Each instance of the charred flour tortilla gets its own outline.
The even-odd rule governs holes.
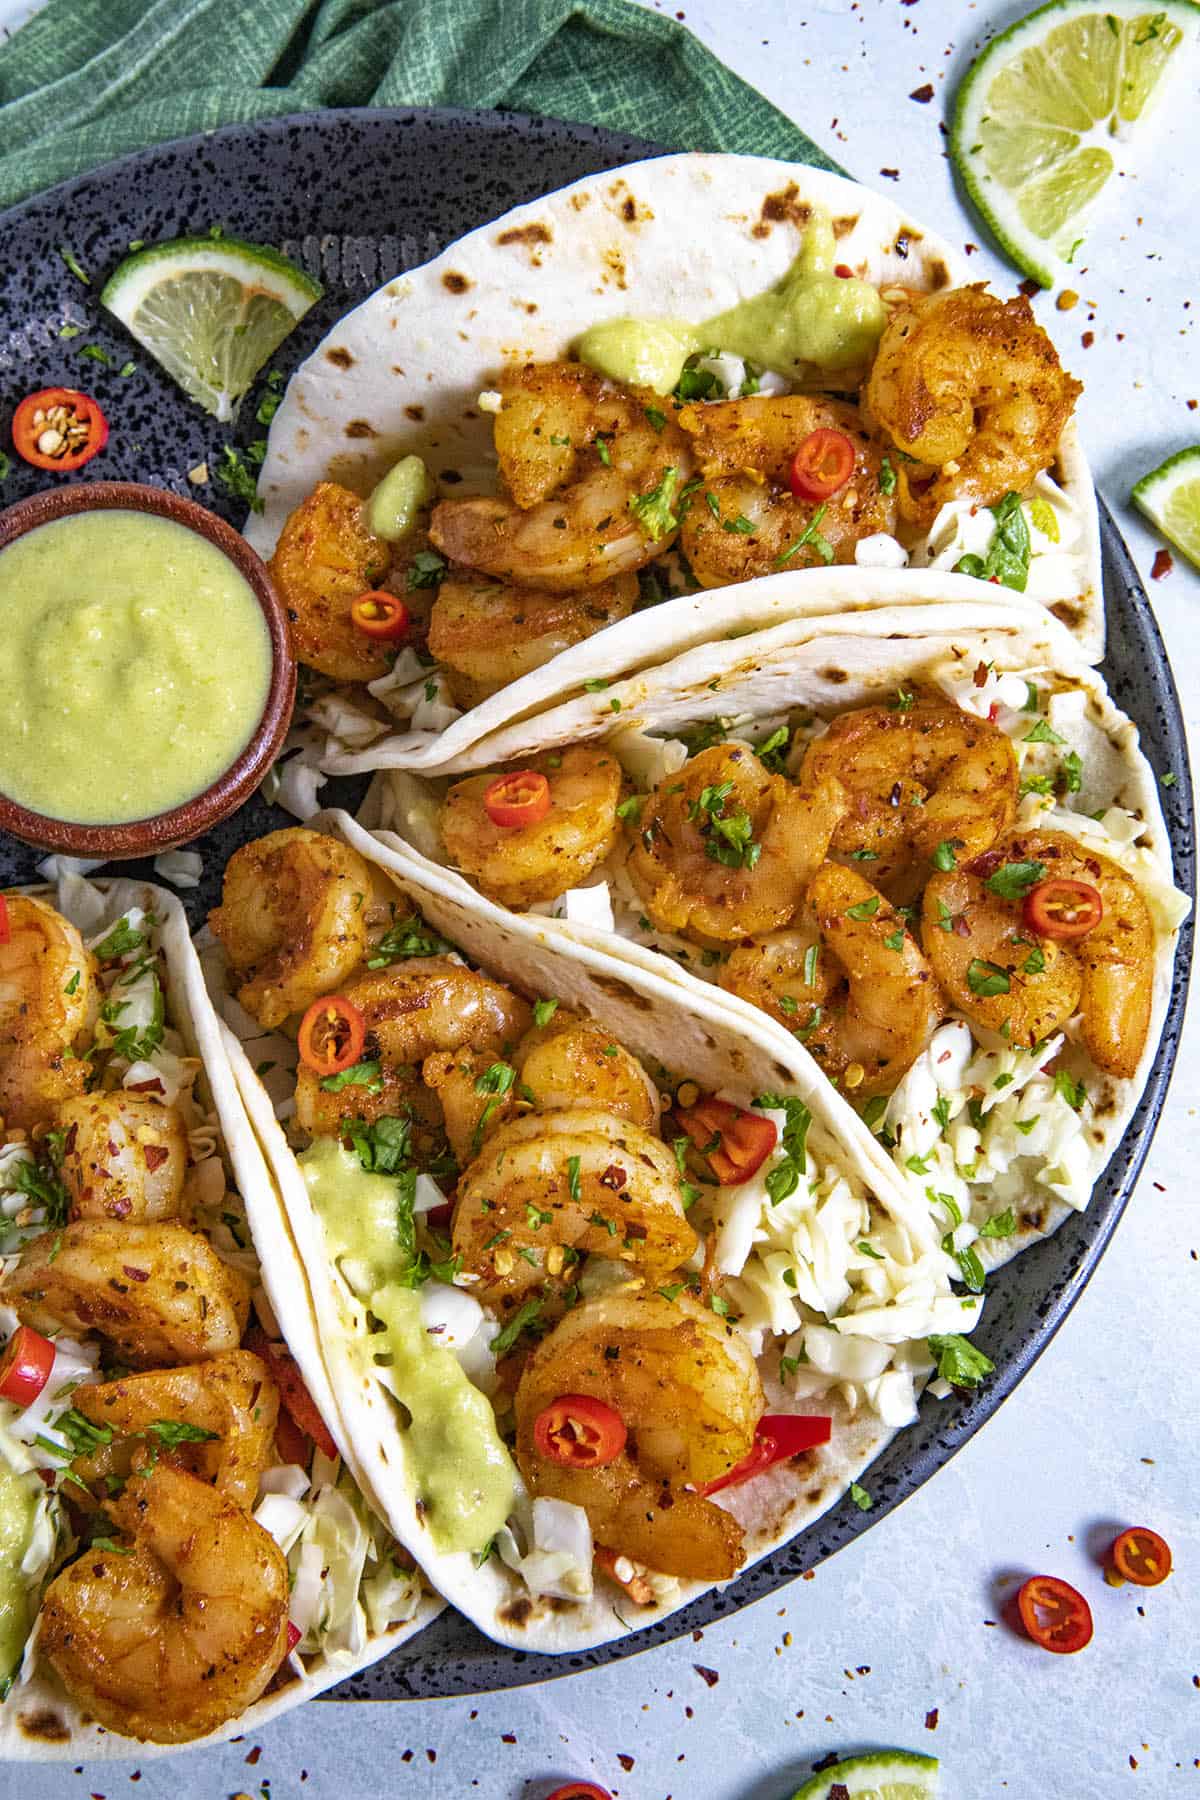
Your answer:
[[[564,359],[584,328],[625,317],[704,320],[769,290],[794,264],[814,215],[831,219],[841,265],[875,285],[934,292],[973,281],[966,261],[890,199],[835,175],[768,159],[690,153],[664,157],[584,180],[480,227],[427,264],[396,277],[340,321],[294,376],[272,424],[258,490],[265,509],[247,520],[246,535],[264,557],[272,552],[286,520],[321,480],[333,480],[365,496],[400,457],[422,457],[443,499],[496,491],[493,419],[477,405],[502,370],[528,362]],[[1095,494],[1073,425],[1067,424],[1051,474],[1071,528],[1037,543],[1030,588],[1069,625],[1088,661],[1103,654],[1103,616]],[[685,647],[683,601],[666,601],[637,618],[598,633],[607,667],[629,666],[628,646],[650,638],[656,647]],[[391,730],[379,741],[380,767],[402,755],[417,767],[439,726],[418,717],[414,730]],[[516,685],[524,708],[560,684],[556,664],[573,658],[570,650]],[[945,567],[979,544],[953,533],[921,554]],[[758,584],[756,600],[741,607],[750,623],[769,617],[774,575]],[[475,734],[475,707],[451,730]],[[343,733],[334,753],[356,748]],[[901,574],[918,582],[923,571],[914,566]],[[731,594],[721,589],[712,618]]]
[[[340,1446],[348,1442],[318,1348],[313,1309],[302,1263],[289,1230],[276,1184],[247,1120],[179,898],[163,888],[135,880],[85,882],[69,875],[63,888],[27,890],[69,912],[87,939],[138,907],[159,918],[159,943],[168,979],[167,1018],[184,1040],[185,1053],[201,1060],[204,1097],[216,1120],[235,1186],[241,1194],[257,1254],[261,1281],[284,1340],[299,1366],[308,1390]],[[48,1664],[36,1656],[36,1625],[33,1651],[26,1660],[27,1677],[17,1681],[0,1709],[0,1760],[74,1762],[136,1756],[143,1759],[255,1733],[267,1723],[385,1656],[437,1617],[445,1603],[424,1585],[412,1617],[381,1632],[372,1632],[358,1649],[329,1649],[315,1656],[290,1657],[265,1695],[218,1731],[183,1746],[136,1741],[100,1728],[71,1697]]]
[[[933,1213],[985,1267],[997,1265],[1083,1207],[1125,1131],[1157,1055],[1179,929],[1189,905],[1171,884],[1172,859],[1153,772],[1139,747],[1137,727],[1116,708],[1099,674],[1081,661],[1067,632],[1028,601],[994,612],[959,600],[960,583],[949,580],[944,603],[795,619],[726,644],[697,648],[667,664],[573,698],[494,733],[453,765],[453,770],[511,767],[539,751],[602,740],[622,762],[635,788],[643,791],[684,763],[683,736],[702,731],[755,746],[782,723],[807,716],[802,738],[849,709],[892,702],[900,689],[931,689],[986,718],[991,708],[1012,739],[1031,789],[1022,800],[1016,829],[1060,831],[1121,865],[1135,880],[1154,920],[1155,954],[1150,1028],[1136,1071],[1128,1080],[1101,1073],[1077,1039],[1052,1040],[1037,1062],[989,1038],[987,1048],[963,1022],[942,1028],[889,1101],[861,1111],[890,1146],[898,1171],[920,1196],[950,1194],[955,1206]],[[715,959],[647,926],[634,890],[618,870],[621,848],[588,882],[606,877],[618,936],[595,926],[596,906],[557,903],[548,926],[593,946],[607,944],[671,979],[685,962],[684,981],[716,980]],[[445,862],[437,811],[449,781],[397,772],[376,777],[362,816],[372,827],[396,834],[424,855]],[[759,1014],[780,1047],[799,1048],[781,1023]],[[968,1089],[982,1115],[972,1122],[965,1108]],[[938,1123],[949,1108],[957,1124]],[[960,1172],[979,1163],[973,1180]]]
[[[401,902],[490,976],[603,1023],[617,1041],[656,1070],[666,1064],[701,1087],[746,1105],[764,1093],[792,1097],[812,1113],[807,1140],[811,1181],[830,1183],[853,1213],[871,1195],[872,1212],[914,1263],[939,1255],[936,1234],[882,1150],[794,1044],[773,1039],[760,1015],[643,956],[614,958],[612,947],[568,936],[542,920],[508,914],[482,899],[455,875],[416,857],[395,839],[375,839],[343,814],[330,813],[316,821],[374,864]],[[383,1380],[367,1372],[362,1353],[370,1332],[363,1308],[332,1264],[321,1218],[268,1095],[245,1054],[231,1046],[231,1057],[250,1120],[274,1171],[314,1297],[321,1347],[357,1462],[397,1536],[409,1546],[439,1590],[492,1637],[517,1646],[555,1652],[583,1649],[659,1619],[696,1596],[703,1584],[673,1580],[659,1585],[652,1605],[633,1607],[621,1589],[598,1573],[591,1597],[572,1599],[531,1590],[501,1556],[438,1551],[406,1473],[405,1419]],[[901,1424],[915,1418],[915,1395],[934,1369],[923,1343],[896,1351],[907,1360],[881,1392],[877,1384],[898,1340],[872,1348],[858,1338],[845,1353],[877,1371],[844,1381],[804,1374],[795,1324],[785,1324],[774,1334],[762,1327],[755,1338],[769,1411],[819,1412],[833,1417],[832,1441],[719,1496],[745,1527],[747,1566],[782,1544],[841,1497]],[[717,1259],[749,1269],[748,1250],[766,1194],[754,1182],[723,1190]],[[979,1304],[957,1295],[944,1283],[929,1330],[971,1330]],[[785,1281],[776,1302],[785,1321],[801,1316]],[[815,1328],[814,1349],[838,1336],[826,1316]],[[403,1369],[395,1369],[392,1390],[404,1401]],[[808,1182],[793,1203],[801,1210],[810,1205]]]

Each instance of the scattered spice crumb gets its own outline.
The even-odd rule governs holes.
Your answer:
[[[1186,403],[1189,410],[1195,411],[1200,403],[1194,398],[1190,398]]]
[[[695,1670],[705,1682],[709,1688],[715,1687],[719,1680],[719,1672],[698,1664],[693,1666]]]
[[[1090,330],[1084,332],[1081,336],[1081,344],[1085,349],[1092,347],[1095,340],[1095,334]]]
[[[1079,303],[1079,296],[1076,291],[1069,289],[1063,289],[1058,295],[1055,302],[1057,310],[1064,312],[1071,310]]]
[[[924,1723],[927,1731],[934,1731],[938,1728],[939,1712],[938,1708],[934,1708],[926,1712]]]
[[[632,1755],[625,1753],[617,1753],[617,1759],[623,1770],[627,1773],[631,1772],[635,1765],[635,1759]]]
[[[513,1745],[517,1743],[516,1735],[511,1733],[501,1734],[501,1741],[506,1744]]]
[[[784,1647],[790,1648],[793,1641],[793,1637],[792,1632],[788,1631],[783,1634],[783,1643]]]
[[[1136,1771],[1139,1765],[1136,1758],[1131,1753],[1128,1759],[1130,1768]]]
[[[437,1760],[437,1753],[435,1749],[427,1748],[426,1755],[428,1760],[431,1765],[435,1764]]]
[[[401,1756],[401,1761],[407,1764],[413,1760],[414,1753],[411,1748],[405,1750]]]
[[[1169,550],[1163,548],[1156,553],[1152,567],[1152,579],[1157,580],[1163,580],[1172,573],[1174,566],[1172,555]]]
[[[882,167],[878,172],[883,176],[892,180],[899,180],[899,170],[895,168],[890,168]]]
[[[927,104],[932,101],[934,93],[933,85],[927,82],[910,93],[909,98],[914,101],[923,104]]]
[[[262,1753],[262,1746],[256,1744],[246,1756],[244,1760],[246,1764],[253,1766],[257,1764],[261,1757]]]

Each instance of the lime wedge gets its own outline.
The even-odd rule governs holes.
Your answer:
[[[229,421],[260,369],[323,292],[321,285],[273,249],[228,238],[186,238],[143,249],[123,260],[101,291],[101,301],[192,398],[220,421]]]
[[[938,1760],[921,1754],[895,1750],[883,1750],[855,1756],[823,1770],[803,1785],[792,1800],[935,1800],[938,1790]]]
[[[1136,484],[1131,492],[1134,502],[1171,542],[1196,566],[1200,568],[1200,445],[1186,448],[1172,456]]]
[[[950,141],[952,160],[973,202],[1014,264],[1046,288],[1067,283],[1094,206],[1114,175],[1129,173],[1131,149],[1200,35],[1200,8],[1188,0],[1109,0],[1107,7],[1080,0],[1052,0],[995,38],[972,65],[958,93]]]

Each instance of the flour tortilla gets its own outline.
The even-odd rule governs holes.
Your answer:
[[[554,995],[563,1005],[604,1023],[629,1050],[747,1102],[765,1090],[799,1095],[815,1114],[808,1144],[824,1159],[852,1172],[889,1212],[903,1219],[918,1240],[930,1234],[929,1222],[886,1156],[795,1043],[776,1043],[758,1012],[734,1000],[722,1006],[703,984],[667,974],[658,960],[617,959],[609,946],[566,936],[539,918],[509,914],[480,897],[460,877],[413,855],[399,840],[374,838],[343,813],[329,812],[311,823],[344,839],[381,870],[428,922],[491,975],[535,996]],[[493,1639],[519,1648],[557,1653],[583,1650],[657,1621],[703,1593],[709,1584],[682,1581],[675,1596],[653,1607],[634,1607],[618,1589],[600,1578],[590,1603],[534,1598],[495,1554],[479,1569],[468,1553],[438,1553],[421,1521],[404,1477],[405,1449],[394,1401],[380,1382],[358,1373],[344,1343],[362,1324],[330,1269],[321,1228],[300,1168],[245,1054],[231,1050],[235,1072],[255,1132],[273,1167],[314,1298],[321,1347],[356,1456],[395,1533],[416,1556],[439,1591]],[[852,1418],[835,1394],[805,1409],[779,1387],[776,1355],[768,1353],[760,1363],[770,1411],[821,1411],[834,1417],[832,1442],[721,1496],[746,1529],[746,1568],[779,1547],[836,1503],[895,1433],[866,1412]]]
[[[264,511],[249,516],[244,532],[261,555],[269,556],[289,515],[323,478],[365,493],[402,455],[421,454],[445,499],[497,491],[491,419],[476,403],[504,368],[531,360],[562,359],[584,326],[628,315],[701,320],[768,289],[794,262],[814,207],[833,218],[840,259],[870,281],[932,291],[979,278],[965,257],[918,223],[895,200],[830,173],[770,159],[693,153],[662,157],[592,177],[521,207],[476,230],[424,265],[394,278],[340,321],[295,374],[272,423],[258,489]],[[1054,474],[1083,525],[1080,553],[1053,604],[1089,662],[1102,656],[1104,635],[1097,510],[1090,474],[1072,422],[1063,434]],[[629,650],[681,648],[694,626],[692,601],[667,601],[588,640],[608,669],[630,666]],[[766,622],[783,575],[717,591],[704,611],[713,637],[728,606],[750,623]],[[579,652],[570,651],[512,688],[521,707],[563,684],[556,665],[574,669]],[[383,743],[387,756],[422,757],[430,734],[404,732]],[[817,571],[794,571],[786,577],[793,597]],[[475,708],[452,731],[458,739],[475,733]],[[921,582],[923,570],[901,570],[899,586]],[[964,594],[984,586],[965,576]]]
[[[944,603],[794,619],[728,643],[697,648],[663,665],[547,708],[534,718],[510,723],[454,760],[446,773],[505,766],[545,749],[603,739],[620,757],[624,734],[634,729],[672,737],[714,718],[737,718],[750,742],[766,734],[756,723],[804,706],[825,717],[890,698],[899,685],[921,684],[936,669],[955,665],[968,674],[982,662],[1035,681],[1066,681],[1085,697],[1078,717],[1056,718],[1055,729],[1082,758],[1083,787],[1075,802],[1080,815],[1122,806],[1143,823],[1137,844],[1153,861],[1157,888],[1167,891],[1173,863],[1154,773],[1140,747],[1137,727],[1114,705],[1100,674],[1082,661],[1068,633],[1041,608],[1024,601],[999,611],[960,601],[961,578],[947,577]],[[1089,1173],[1093,1185],[1119,1145],[1154,1064],[1171,987],[1175,948],[1186,905],[1178,895],[1170,922],[1154,908],[1157,936],[1152,1019],[1135,1077],[1122,1081],[1092,1068],[1085,1078],[1097,1115],[1089,1126]],[[445,860],[434,809],[448,782],[397,772],[376,777],[362,812],[363,822],[435,860]],[[975,1248],[986,1265],[995,1267],[1058,1226],[1072,1209],[1047,1191],[1021,1219],[1014,1236],[980,1241]],[[692,989],[696,982],[669,957],[609,933],[549,919],[538,923],[580,943],[607,947]],[[797,1043],[778,1023],[759,1013],[759,1026],[795,1055]],[[1111,855],[1112,847],[1098,831],[1083,841]],[[716,989],[715,1005],[728,1005],[732,997]],[[1051,814],[1045,828],[1061,828],[1062,820]],[[866,1131],[855,1116],[855,1135]]]
[[[102,922],[119,917],[135,905],[155,912],[162,921],[161,941],[171,985],[167,998],[171,1021],[203,1064],[202,1082],[206,1084],[260,1260],[262,1283],[285,1340],[326,1423],[343,1452],[349,1442],[318,1347],[312,1303],[303,1266],[287,1224],[277,1186],[248,1123],[180,901],[173,893],[152,884],[123,878],[93,882],[107,898]],[[427,1589],[413,1618],[371,1638],[362,1653],[330,1652],[308,1661],[304,1677],[292,1676],[218,1730],[189,1744],[155,1744],[114,1734],[97,1725],[68,1694],[49,1664],[39,1662],[30,1681],[16,1685],[0,1709],[0,1761],[79,1762],[135,1756],[141,1760],[228,1741],[231,1737],[257,1734],[268,1722],[376,1662],[420,1631],[444,1610],[444,1601]],[[27,890],[55,905],[54,889]],[[365,1495],[371,1495],[348,1456],[344,1457]]]

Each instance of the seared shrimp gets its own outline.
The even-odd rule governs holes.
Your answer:
[[[103,1501],[109,1490],[108,1477],[124,1480],[132,1470],[165,1460],[209,1483],[234,1503],[249,1510],[255,1503],[260,1475],[274,1460],[274,1436],[279,1404],[278,1390],[265,1362],[248,1351],[231,1351],[193,1365],[126,1376],[103,1384],[79,1386],[72,1395],[72,1406],[96,1426],[112,1432],[112,1441],[73,1461],[71,1471]],[[175,1434],[154,1427],[179,1423],[209,1434],[205,1439],[174,1441]]]
[[[581,1108],[551,1113],[534,1113],[510,1120],[488,1138],[480,1154],[460,1178],[453,1227],[454,1251],[463,1257],[463,1267],[481,1278],[475,1291],[486,1304],[514,1303],[527,1289],[551,1279],[568,1285],[572,1266],[582,1252],[630,1264],[657,1282],[694,1254],[698,1238],[684,1216],[680,1177],[673,1153],[654,1135],[606,1111]]]
[[[358,852],[328,836],[301,828],[287,828],[251,842],[235,852],[226,867],[221,905],[209,914],[209,925],[221,942],[233,971],[241,980],[237,999],[267,1030],[274,1029],[292,1013],[304,1011],[314,1000],[333,991],[366,956],[368,940],[366,913],[373,882],[368,866]]]
[[[183,1364],[238,1348],[248,1315],[249,1287],[243,1276],[221,1261],[205,1238],[175,1223],[134,1223],[104,1219],[83,1219],[37,1237],[23,1248],[19,1262],[0,1288],[3,1301],[14,1307],[22,1322],[45,1334],[98,1332],[113,1344],[123,1359],[137,1368]]]
[[[532,1019],[527,1003],[507,989],[448,957],[416,958],[389,968],[364,972],[340,991],[362,1014],[367,1030],[364,1060],[378,1060],[381,1066],[378,1086],[357,1086],[350,1090],[331,1092],[321,1089],[319,1076],[305,1065],[298,1070],[296,1101],[298,1122],[311,1135],[338,1135],[347,1112],[369,1120],[411,1111],[425,1124],[440,1123],[435,1099],[423,1090],[418,1071],[424,1059],[440,1051],[456,1051],[472,1045],[484,1052],[495,1047],[494,1061],[526,1032]]]
[[[182,1120],[175,1109],[148,1095],[119,1091],[82,1095],[59,1106],[55,1122],[63,1136],[60,1174],[71,1200],[71,1218],[127,1219],[148,1222],[177,1218],[188,1165],[188,1143]]]
[[[952,842],[963,862],[985,851],[1014,820],[1019,796],[1019,775],[1011,739],[996,726],[941,700],[908,698],[908,709],[880,707],[861,708],[836,717],[827,734],[810,742],[799,758],[798,780],[809,785],[835,776],[849,792],[849,804],[832,837],[832,853],[858,859],[874,886],[896,902],[908,902],[918,893],[940,843]]]
[[[473,498],[439,503],[431,520],[431,540],[452,561],[503,580],[557,592],[591,589],[638,570],[671,545],[679,528],[672,504],[691,468],[688,439],[663,412],[659,395],[614,384],[577,363],[532,364],[506,374],[498,384],[504,400],[494,428],[501,473],[511,498]]]
[[[500,584],[463,572],[443,580],[430,617],[428,650],[444,668],[453,698],[460,707],[469,708],[546,663],[561,652],[631,614],[639,592],[636,574],[626,574],[580,593],[555,594],[528,587]]]
[[[724,942],[776,929],[789,922],[800,903],[805,886],[826,855],[832,835],[846,804],[840,782],[830,774],[798,787],[767,770],[748,746],[726,743],[702,751],[652,793],[626,829],[634,836],[626,868],[653,923],[661,929]]]
[[[154,1468],[132,1476],[120,1497],[106,1502],[115,1526],[128,1540],[121,1554],[108,1549],[87,1550],[52,1582],[41,1605],[39,1647],[74,1697],[102,1726],[126,1736],[164,1743],[182,1743],[200,1737],[243,1713],[262,1693],[287,1652],[288,1566],[273,1539],[245,1510],[196,1477],[160,1460]]]
[[[849,439],[855,451],[854,469],[845,485],[828,500],[816,526],[838,563],[854,564],[856,543],[875,533],[896,531],[896,501],[880,488],[882,449],[868,435],[856,405],[792,394],[784,397],[757,397],[684,407],[678,416],[681,428],[691,435],[703,486],[689,497],[679,540],[692,570],[703,587],[712,588],[823,562],[814,540],[788,551],[814,522],[817,502],[794,496],[788,483],[792,459],[811,431],[835,430]]]
[[[820,940],[818,963],[830,958],[843,980],[799,1025],[812,1027],[804,1043],[832,1079],[862,1097],[891,1091],[925,1046],[940,1016],[938,993],[928,962],[891,904],[852,869],[831,862],[824,865],[808,888],[804,909]]]
[[[596,1541],[666,1574],[705,1580],[728,1579],[742,1563],[742,1529],[732,1516],[693,1490],[723,1476],[749,1453],[765,1400],[751,1349],[737,1331],[683,1292],[671,1302],[659,1294],[616,1290],[571,1310],[530,1356],[516,1393],[517,1461],[531,1494],[555,1497],[586,1509]],[[600,1400],[618,1413],[629,1431],[626,1446],[615,1459],[602,1467],[572,1468],[539,1454],[535,1437],[536,1419],[555,1399],[576,1394]]]
[[[1008,837],[972,866],[934,875],[925,891],[922,928],[924,945],[935,974],[952,1005],[973,1022],[1004,1035],[1012,1045],[1032,1045],[1059,1030],[1079,1011],[1083,1044],[1097,1066],[1113,1076],[1133,1078],[1144,1050],[1152,1009],[1155,943],[1153,921],[1135,882],[1114,861],[1088,850],[1066,833],[1033,830]],[[1084,936],[1065,942],[1042,933],[1031,923],[1028,899],[1003,899],[985,884],[1007,864],[1034,864],[1044,872],[1038,879],[1083,882],[1099,894],[1103,911],[1099,920]]]
[[[368,682],[388,673],[396,646],[372,638],[355,625],[350,614],[353,601],[365,591],[379,588],[390,567],[391,547],[368,530],[363,520],[363,503],[357,495],[333,482],[321,482],[286,521],[269,565],[287,613],[292,649],[297,660],[339,681]]]
[[[89,1063],[78,1058],[97,1016],[98,992],[95,963],[76,928],[45,901],[11,893],[6,897],[8,933],[0,944],[0,1110],[8,1127],[26,1129],[48,1120],[58,1103],[83,1091],[90,1071]]]
[[[864,392],[865,409],[878,429],[905,455],[926,467],[916,472],[901,464],[898,485],[902,517],[926,529],[944,502],[964,496],[991,505],[1010,491],[1021,491],[1054,461],[1058,444],[1082,388],[1061,366],[1055,349],[1023,294],[1004,302],[978,285],[930,294],[911,294],[893,311],[883,332]]]
[[[509,908],[524,909],[536,902],[552,900],[581,883],[614,847],[621,829],[616,809],[622,793],[623,772],[617,757],[609,751],[586,745],[540,755],[522,766],[544,774],[549,785],[550,808],[543,818],[530,825],[505,826],[494,823],[485,806],[485,794],[496,778],[495,771],[462,780],[450,788],[443,803],[440,828],[449,858],[486,896]]]
[[[651,1131],[659,1119],[658,1093],[639,1062],[600,1027],[560,1010],[545,1027],[531,1031],[519,1044],[511,1059],[516,1078],[501,1095],[495,1078],[487,1074],[496,1061],[490,1052],[461,1050],[436,1054],[425,1059],[422,1072],[425,1084],[436,1092],[442,1105],[447,1138],[459,1164],[465,1167],[479,1152],[484,1141],[517,1112],[534,1108],[545,1113],[573,1108],[601,1109]]]

